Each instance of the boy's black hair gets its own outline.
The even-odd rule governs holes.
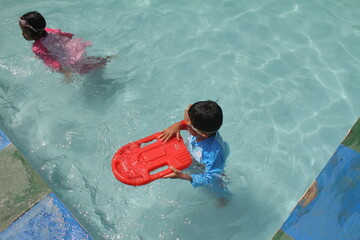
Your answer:
[[[25,20],[28,22],[29,26],[30,25],[37,30],[41,30],[45,28],[46,26],[46,22],[44,18],[41,14],[36,11],[31,11],[33,12],[29,12],[23,15],[23,16],[19,18]]]
[[[215,132],[220,129],[221,126],[223,121],[223,116],[221,107],[215,102],[210,100],[206,101],[200,101],[195,103],[189,108],[188,113],[191,123],[194,127],[202,131],[207,132]]]

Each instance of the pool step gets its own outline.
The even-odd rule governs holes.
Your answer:
[[[90,235],[86,232],[51,190],[47,186],[40,177],[27,162],[16,148],[10,141],[4,133],[0,129],[0,239],[12,239],[16,240],[37,239],[91,239]]]
[[[360,120],[359,118],[323,169],[293,210],[288,218],[273,238],[273,240],[336,240],[340,239],[353,240],[358,240],[360,235]]]

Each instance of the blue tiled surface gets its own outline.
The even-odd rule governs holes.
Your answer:
[[[1,154],[0,169],[0,173],[3,178],[0,184],[0,214],[0,225],[2,232],[0,232],[0,240],[71,240],[91,240],[90,235],[84,230],[56,196],[54,193],[48,194],[50,191],[40,178],[12,144],[5,134],[0,129],[0,146]],[[25,178],[21,178],[17,175],[26,176]],[[11,144],[12,147],[4,148]]]
[[[4,148],[10,144],[10,141],[4,133],[0,130],[0,150],[4,149]]]
[[[290,216],[281,229],[296,240],[325,240],[334,239],[359,240],[360,238],[360,178],[360,154],[349,148],[342,145],[341,144],[326,166],[317,178],[314,185],[314,194],[310,201],[305,205],[303,200],[298,204]]]
[[[281,228],[275,235],[273,240],[360,240],[360,119],[358,119],[329,161],[291,213]]]
[[[14,222],[0,234],[0,239],[13,240],[86,240],[90,240],[92,239],[84,230],[72,216],[70,213],[52,192],[43,199],[22,216]]]

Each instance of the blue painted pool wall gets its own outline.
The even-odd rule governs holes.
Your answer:
[[[90,240],[91,238],[84,230],[76,220],[75,220],[67,209],[55,195],[53,192],[46,196],[46,197],[36,204],[23,215],[14,222],[0,234],[0,239],[24,240],[47,239],[57,239],[62,240],[79,239]]]
[[[272,240],[360,240],[360,119],[354,125],[347,135],[313,183],[298,203],[288,218]]]
[[[335,239],[358,240],[360,235],[360,154],[348,147],[341,145],[339,147],[328,163],[316,179],[312,187],[312,196],[308,195],[304,200],[300,201],[284,224],[281,229],[290,236],[297,240],[324,240]]]
[[[4,149],[4,148],[10,144],[10,140],[8,138],[3,132],[4,131],[0,130],[0,151]]]
[[[37,202],[33,202],[24,214],[19,217],[14,215],[13,219],[17,219],[0,232],[0,240],[48,240],[57,239],[65,240],[69,239],[76,240],[80,239],[87,240],[92,240],[91,236],[87,233],[53,192],[46,194],[51,191],[45,190],[44,198]],[[5,134],[0,129],[0,153],[8,146],[13,146],[9,149],[14,149],[17,151]],[[36,201],[31,198],[24,198],[24,201]],[[8,161],[5,157],[1,162]],[[36,174],[33,170],[28,172],[31,173]],[[1,203],[0,207],[5,207],[5,205]],[[30,164],[25,166],[31,168]],[[17,160],[17,155],[15,157]]]

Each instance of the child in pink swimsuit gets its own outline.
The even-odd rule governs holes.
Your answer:
[[[29,12],[23,15],[19,20],[19,24],[24,38],[29,41],[34,41],[32,49],[35,54],[40,58],[41,58],[46,65],[56,71],[63,73],[68,77],[73,73],[84,74],[96,69],[98,69],[105,65],[109,58],[86,56],[86,48],[91,45],[91,43],[80,38],[73,38],[74,34],[63,32],[59,29],[45,28],[46,22],[42,15],[35,11],[33,12]]]

